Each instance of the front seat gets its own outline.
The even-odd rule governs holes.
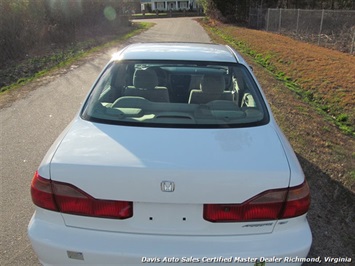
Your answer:
[[[189,103],[196,104],[205,104],[211,101],[218,100],[228,100],[233,101],[233,96],[232,92],[228,91],[224,91],[225,89],[225,80],[223,75],[215,74],[210,75],[205,74],[200,84],[200,89],[194,89],[190,91]]]
[[[133,86],[128,86],[124,91],[124,96],[137,96],[142,97],[150,101],[157,102],[169,102],[169,95],[167,87],[158,87],[158,79],[157,75],[155,71],[150,69],[143,70],[139,69],[135,71],[133,78]]]

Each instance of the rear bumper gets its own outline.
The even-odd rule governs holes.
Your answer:
[[[289,265],[291,261],[296,265],[301,265],[308,253],[312,242],[312,238],[309,226],[305,216],[298,217],[296,222],[291,222],[293,226],[287,226],[287,230],[278,225],[272,234],[268,234],[241,236],[182,236],[137,234],[90,230],[65,226],[60,214],[46,211],[45,217],[40,209],[33,216],[29,225],[28,232],[33,248],[37,254],[40,261],[43,265],[130,265],[157,264],[183,264],[188,263],[218,265],[232,264],[255,265],[256,260],[266,260],[266,265],[274,263],[278,265]]]

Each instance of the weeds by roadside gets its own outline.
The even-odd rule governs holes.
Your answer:
[[[91,38],[63,48],[54,48],[52,52],[47,54],[43,54],[33,57],[8,65],[4,68],[0,69],[0,93],[18,87],[27,83],[46,74],[51,70],[72,64],[75,61],[91,53],[103,48],[115,45],[118,42],[122,42],[152,26],[150,23],[139,23],[131,25],[133,26],[125,28],[115,36],[110,35],[100,40]]]
[[[205,20],[201,22],[208,31],[243,53],[253,57],[255,61],[272,73],[277,79],[281,81],[290,89],[299,95],[303,100],[311,105],[328,120],[335,124],[337,127],[347,134],[355,136],[355,75],[355,57],[349,55],[304,43],[295,41],[287,37],[276,34],[242,28],[224,24],[214,21]]]
[[[324,90],[319,89],[320,91],[304,89],[293,77],[297,71],[297,63],[295,67],[291,59],[302,56],[303,51],[293,50],[291,55],[290,47],[294,47],[298,42],[280,35],[281,41],[277,38],[273,40],[272,44],[266,45],[268,48],[265,53],[260,52],[263,48],[263,43],[258,41],[252,42],[261,38],[266,34],[277,37],[273,34],[222,24],[205,20],[199,21],[209,33],[212,39],[219,43],[227,43],[242,53],[247,55],[257,64],[263,68],[274,77],[274,82],[264,75],[260,78],[261,72],[256,73],[259,77],[259,81],[270,80],[262,86],[268,95],[268,99],[281,127],[288,137],[297,153],[311,162],[316,164],[333,179],[338,181],[350,190],[355,192],[355,184],[354,173],[355,167],[354,152],[355,148],[354,133],[354,124],[350,124],[355,118],[347,113],[348,110],[354,110],[351,114],[355,115],[355,87],[352,83],[355,78],[347,74],[348,81],[341,80],[339,84],[350,91],[344,101],[339,91],[331,95],[338,100],[329,101]],[[331,105],[347,106],[337,115],[330,113]],[[318,102],[322,100],[328,101],[328,109],[326,112]],[[283,89],[288,88],[295,93],[295,98],[290,97]],[[323,71],[319,68],[318,72],[325,76],[329,70],[326,66]],[[281,62],[284,67],[280,69],[274,60]],[[355,68],[355,64],[351,66],[345,62],[343,67]],[[284,45],[285,37],[290,42],[282,48],[278,46]],[[350,62],[355,59],[346,54]],[[307,58],[300,58],[306,65]],[[317,81],[310,80],[309,83],[314,85]],[[333,53],[340,54],[330,50],[328,56]],[[316,58],[318,51],[310,58]],[[276,51],[269,47],[278,47]],[[274,108],[280,104],[281,108]],[[354,104],[349,106],[349,101]]]
[[[298,57],[303,52],[296,50],[291,51],[297,41],[290,40],[289,46],[289,53],[285,53],[283,59],[279,54],[278,59],[285,67],[280,70],[275,63],[275,54],[270,49],[268,53],[256,52],[261,47],[253,46],[246,40],[240,41],[241,36],[247,35],[251,39],[262,39],[265,33],[252,30],[235,28],[230,25],[214,25],[206,22],[201,22],[213,40],[218,43],[226,43],[234,47],[242,53],[244,57],[253,67],[256,75],[265,93],[275,118],[290,142],[297,155],[311,189],[311,206],[307,216],[312,229],[313,241],[309,257],[347,257],[354,258],[355,239],[353,235],[355,228],[354,220],[355,216],[355,152],[355,140],[353,135],[346,134],[335,125],[336,118],[327,118],[312,101],[315,96],[315,92],[305,92],[308,99],[297,91],[303,89],[299,84],[293,89],[293,78],[287,78],[294,74],[292,56]],[[272,43],[275,47],[280,46],[277,37]],[[321,264],[310,263],[309,266],[322,265],[329,265],[323,261]],[[350,83],[348,88],[353,92],[354,86]],[[325,67],[324,72],[331,71]],[[315,58],[319,51],[315,51]],[[339,120],[346,119],[339,116]]]

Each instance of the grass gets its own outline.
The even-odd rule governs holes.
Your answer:
[[[273,74],[276,79],[283,82],[286,87],[293,91],[306,102],[312,105],[317,111],[323,115],[326,120],[330,121],[345,133],[355,137],[355,74],[355,57],[350,55],[315,46],[300,42],[297,42],[287,37],[276,34],[242,28],[213,21],[203,20],[201,22],[205,29],[242,53],[249,55],[259,64]]]
[[[355,76],[349,74],[347,69],[344,73],[331,74],[338,68],[348,68],[355,71],[354,57],[323,48],[306,57],[304,53],[311,53],[305,49],[317,49],[317,47],[302,43],[283,36],[238,27],[207,20],[200,20],[214,42],[228,44],[240,52],[252,65],[272,109],[274,116],[296,152],[304,162],[309,162],[303,165],[307,170],[310,164],[318,168],[315,172],[312,166],[308,174],[313,177],[315,173],[323,173],[330,178],[338,182],[351,191],[355,191],[354,175],[355,141],[354,134],[355,96],[354,92]],[[339,65],[330,67],[324,66],[327,55]],[[327,91],[329,84],[340,89],[333,91]],[[319,66],[319,70],[313,70],[315,60]],[[274,38],[272,42],[268,42],[269,38],[264,35],[270,35]],[[297,60],[303,61],[302,68]],[[315,78],[318,74],[320,78]]]
[[[67,48],[48,55],[44,55],[28,59],[16,65],[0,70],[0,76],[2,77],[6,76],[10,80],[10,84],[0,88],[0,94],[24,85],[32,81],[49,73],[49,72],[59,68],[68,66],[72,64],[76,61],[94,52],[96,52],[106,48],[111,47],[123,42],[132,37],[148,29],[154,25],[151,23],[136,23],[130,32],[118,36],[112,40],[101,45],[95,46],[94,40],[88,40],[74,44]]]

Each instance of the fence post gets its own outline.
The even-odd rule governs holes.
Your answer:
[[[298,9],[297,11],[297,15],[296,30],[296,37],[298,35],[299,23],[300,9]]]
[[[269,29],[269,24],[270,12],[270,8],[268,8],[267,19],[266,27],[266,31],[270,30]]]
[[[350,54],[352,54],[354,50],[355,35],[355,27],[353,27],[353,33],[351,46],[350,50]]]
[[[252,9],[250,5],[249,9],[248,24],[250,28],[251,26],[252,28],[251,23]]]
[[[279,23],[278,28],[279,26],[278,31],[280,34],[281,32],[281,26],[282,14],[282,10],[280,7],[279,18]]]
[[[324,14],[325,10],[323,8],[322,12],[321,21],[319,33],[318,41],[318,45],[320,45],[321,35],[323,24]]]

